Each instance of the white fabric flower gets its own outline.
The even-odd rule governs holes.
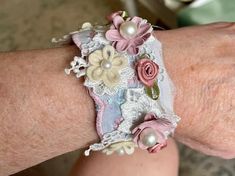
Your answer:
[[[109,154],[110,154],[117,150],[114,149],[118,149],[123,150],[126,152],[124,153],[130,154],[134,152],[132,146],[132,135],[121,132],[123,131],[114,130],[114,131],[106,133],[102,136],[102,140],[98,143],[95,143],[89,146],[89,149],[88,149],[84,152],[86,156],[89,156],[91,150],[92,151],[101,151],[101,149],[104,153]],[[124,149],[121,147],[124,145]],[[124,143],[122,142],[126,142],[128,143]],[[113,146],[111,145],[116,144]],[[106,150],[104,149],[109,148]],[[122,146],[122,143],[124,144]]]
[[[123,68],[120,74],[120,80],[119,84],[115,87],[110,88],[106,86],[105,86],[103,82],[95,82],[87,78],[85,81],[84,85],[87,87],[91,87],[96,95],[103,96],[101,95],[107,94],[111,96],[116,94],[119,90],[123,89],[127,89],[128,85],[128,80],[132,79],[134,76],[134,69],[130,67]]]
[[[89,62],[89,66],[87,70],[86,74],[89,79],[93,81],[99,81],[103,82],[106,87],[112,88],[116,86],[120,83],[120,73],[122,69],[128,66],[128,62],[127,58],[122,56],[118,54],[112,46],[108,45],[106,45],[103,49],[94,51],[94,52],[90,54],[88,58]]]
[[[120,142],[112,144],[103,150],[101,151],[107,155],[110,155],[114,153],[115,152],[120,155],[126,154],[130,155],[134,152],[135,148],[135,143],[131,141],[122,141],[124,142]]]

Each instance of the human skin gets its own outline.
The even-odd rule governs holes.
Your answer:
[[[82,156],[78,159],[73,168],[69,176],[128,176],[132,175],[139,176],[151,176],[155,175],[160,176],[177,176],[179,167],[179,160],[177,147],[175,143],[172,139],[169,139],[167,147],[160,151],[156,154],[149,154],[146,150],[136,149],[134,155],[128,155],[120,156],[116,154],[109,156],[104,155],[100,152],[96,152],[92,153],[90,157]]]
[[[176,87],[175,108],[176,113],[182,118],[176,132],[175,138],[179,141],[195,149],[207,154],[229,159],[235,157],[235,69],[235,23],[216,23],[208,25],[184,28],[155,34],[162,43],[164,54],[166,67]]]
[[[95,130],[95,116],[94,103],[83,86],[81,81],[72,76],[66,76],[63,71],[73,57],[79,53],[78,49],[74,46],[63,47],[63,48],[5,53],[0,54],[0,153],[0,175],[8,175],[16,172],[61,154],[81,148],[98,139]],[[234,89],[235,85],[235,23],[218,23],[210,25],[155,32],[155,34],[163,44],[163,51],[166,68],[176,87],[175,111],[182,119],[176,131],[175,138],[193,148],[210,155],[214,155],[226,158],[235,158],[235,93]]]

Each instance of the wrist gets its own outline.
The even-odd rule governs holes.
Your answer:
[[[190,61],[188,58],[186,58],[179,54],[181,50],[180,46],[179,48],[178,48],[174,46],[174,39],[171,35],[171,31],[154,31],[154,35],[162,44],[163,54],[163,58],[165,66],[170,78],[171,79],[173,83],[175,88],[174,103],[174,110],[181,118],[181,120],[176,129],[175,136],[176,138],[180,138],[180,137],[187,127],[188,122],[187,121],[186,115],[184,109],[182,109],[183,106],[188,104],[187,99],[184,98],[183,93],[184,90],[187,85],[184,85],[189,82],[188,77],[186,71]],[[184,63],[185,64],[180,64],[180,63]]]
[[[51,82],[55,81],[53,85],[58,87],[54,89],[54,102],[59,101],[58,107],[58,111],[56,112],[56,116],[60,116],[62,120],[60,123],[59,118],[55,118],[55,124],[61,124],[61,128],[67,128],[65,131],[67,138],[64,140],[68,139],[67,144],[70,147],[69,150],[73,150],[87,146],[91,142],[98,138],[95,129],[95,110],[94,103],[88,93],[86,88],[83,85],[83,80],[79,80],[73,77],[68,78],[63,71],[65,66],[69,63],[70,59],[76,55],[80,52],[75,46],[70,46],[68,47],[60,48],[56,49],[59,51],[51,51],[56,53],[56,55],[61,56],[61,63],[57,70],[61,73],[56,73],[57,71],[56,69],[54,74],[58,74],[59,77],[55,80],[55,78],[51,77]],[[57,59],[55,56],[55,63]]]
[[[0,55],[0,86],[0,91],[3,96],[0,96],[0,107],[3,111],[0,112],[1,125],[0,136],[0,141],[8,141],[2,143],[2,151],[0,148],[0,160],[5,161],[1,167],[5,169],[2,172],[8,175],[56,156],[76,149],[84,147],[89,143],[97,138],[94,125],[95,115],[93,102],[87,94],[82,82],[74,78],[68,79],[64,73],[63,70],[71,58],[77,54],[75,47],[65,47],[61,48],[42,50],[38,50],[23,52],[18,52]]]

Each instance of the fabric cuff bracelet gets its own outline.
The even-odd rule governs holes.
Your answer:
[[[73,32],[59,40],[53,39],[53,42],[63,42],[70,38],[81,51],[81,56],[75,56],[70,64],[70,68],[65,69],[66,74],[75,73],[76,78],[85,77],[84,85],[95,102],[97,114],[96,121],[96,126],[97,132],[100,138],[99,142],[91,145],[85,152],[86,157],[90,154],[90,151],[101,151],[108,155],[115,153],[120,155],[125,154],[132,154],[136,146],[151,153],[157,152],[166,146],[168,137],[173,134],[178,122],[180,118],[174,114],[173,107],[173,101],[174,87],[166,71],[163,60],[161,44],[152,34],[153,26],[144,19],[137,17],[128,17],[125,11],[119,11],[108,16],[109,23],[103,26],[99,25],[92,25],[89,23],[84,23],[79,31]]]

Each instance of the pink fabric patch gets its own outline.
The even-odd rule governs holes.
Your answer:
[[[98,104],[99,109],[97,113],[96,122],[96,129],[98,134],[101,139],[103,135],[102,123],[103,119],[103,115],[106,105],[102,100],[91,91],[89,91],[89,93],[95,102],[97,106]]]

